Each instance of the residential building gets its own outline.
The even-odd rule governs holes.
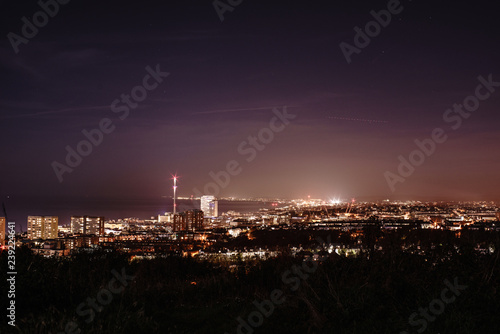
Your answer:
[[[94,235],[100,236],[104,235],[104,217],[82,216],[71,216],[71,234]]]
[[[200,202],[200,208],[202,212],[203,210],[204,217],[218,217],[218,202],[214,196],[210,195],[206,195],[201,197]]]
[[[203,212],[199,210],[191,210],[180,213],[174,214],[173,232],[182,231],[192,231],[199,230],[203,229]]]
[[[58,237],[58,216],[28,216],[28,239],[54,239]]]
[[[6,229],[6,218],[4,217],[0,217],[0,246],[1,246],[5,245]]]

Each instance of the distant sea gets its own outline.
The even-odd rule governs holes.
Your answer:
[[[13,196],[4,200],[9,221],[16,221],[16,230],[21,230],[26,231],[27,221],[27,215],[51,215],[59,217],[59,225],[69,224],[71,215],[80,215],[103,216],[107,219],[113,219],[135,217],[142,219],[149,219],[165,212],[172,212],[173,204],[172,198],[133,198],[119,199],[88,197],[70,197],[58,198],[19,196]],[[271,208],[271,202],[245,201],[235,201],[219,200],[218,206],[219,214],[229,211],[234,211],[243,213],[254,212],[262,208]],[[177,200],[177,212],[200,208],[200,200]],[[0,211],[0,217],[4,213]]]

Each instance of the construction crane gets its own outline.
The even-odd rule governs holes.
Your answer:
[[[5,202],[2,202],[2,207],[5,219],[6,219],[6,223],[8,220],[6,209]]]

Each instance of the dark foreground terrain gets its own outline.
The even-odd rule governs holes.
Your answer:
[[[231,260],[207,261],[171,256],[148,260],[130,260],[130,256],[114,252],[99,252],[91,254],[78,254],[64,259],[48,258],[33,255],[29,249],[22,248],[17,250],[16,307],[16,328],[8,326],[5,310],[0,328],[1,333],[256,333],[403,333],[498,333],[500,319],[499,244],[497,236],[486,252],[480,252],[471,245],[451,246],[442,245],[425,255],[387,248],[383,251],[367,251],[356,257],[347,257],[326,253],[316,261],[286,255],[263,261],[243,261],[237,257]],[[2,309],[6,310],[7,288],[5,273],[2,268]],[[1,254],[1,267],[6,268],[6,251]]]

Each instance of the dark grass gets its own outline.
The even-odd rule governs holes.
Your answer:
[[[0,333],[61,333],[68,322],[74,321],[84,333],[237,333],[237,317],[247,318],[256,308],[251,302],[268,299],[273,289],[282,289],[286,301],[275,309],[253,333],[399,333],[405,330],[411,333],[418,333],[408,322],[408,317],[422,307],[427,307],[433,299],[439,298],[445,279],[452,281],[456,278],[469,287],[433,321],[429,323],[425,333],[499,333],[500,308],[498,251],[492,254],[481,255],[466,247],[459,253],[453,253],[445,260],[435,254],[414,255],[400,251],[371,252],[356,258],[331,257],[319,264],[316,270],[301,282],[297,291],[292,291],[291,284],[282,282],[282,275],[294,265],[301,266],[303,260],[286,256],[247,264],[239,261],[237,269],[229,269],[229,263],[216,263],[188,258],[171,257],[129,262],[127,256],[116,252],[110,253],[80,254],[67,259],[44,258],[33,254],[27,249],[17,250],[16,329],[7,326],[5,317],[0,327]],[[119,271],[124,268],[136,278],[119,294],[89,323],[75,313],[77,306],[89,297],[95,297],[99,291],[112,278],[111,269]],[[6,281],[3,273],[1,286],[2,308],[6,310]],[[2,268],[6,267],[6,252],[1,255]]]

